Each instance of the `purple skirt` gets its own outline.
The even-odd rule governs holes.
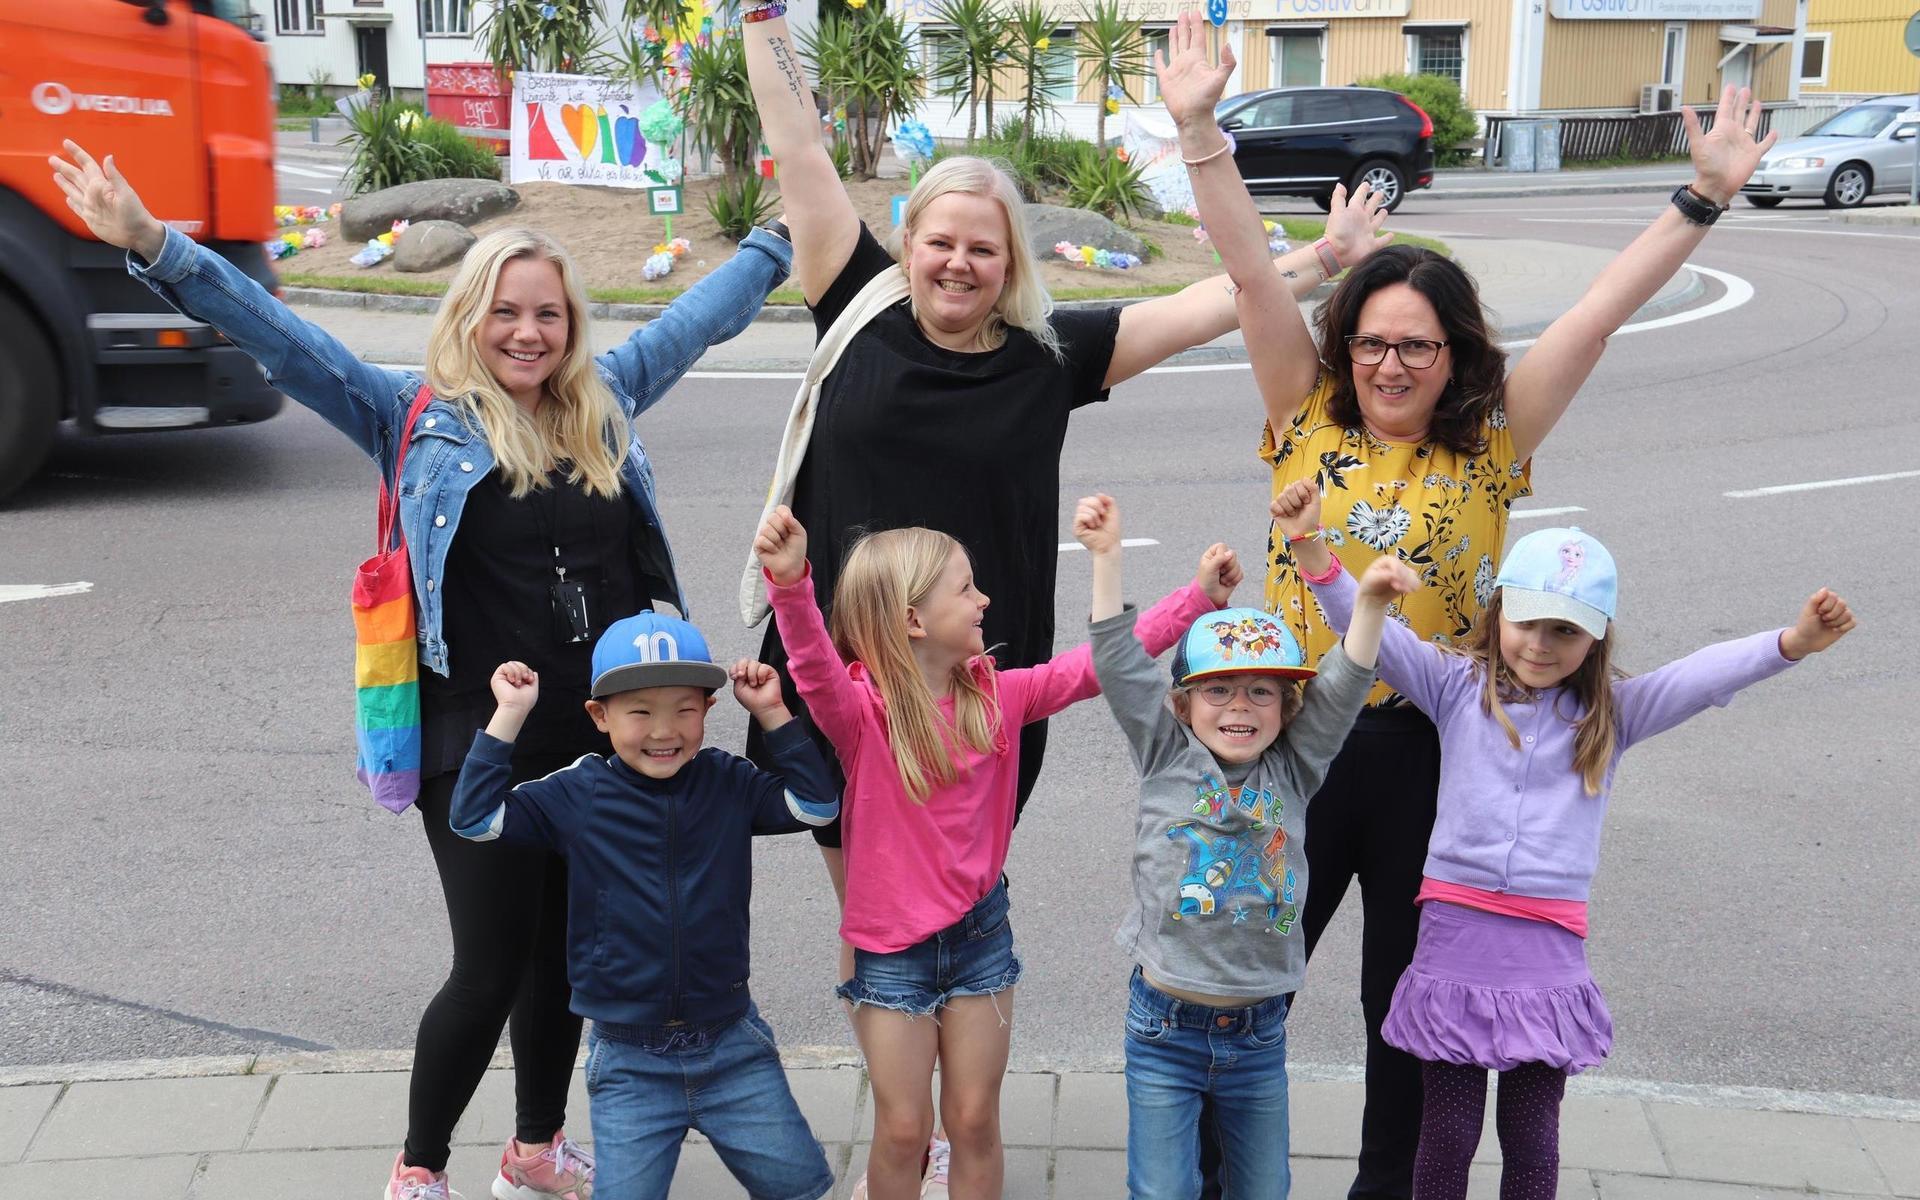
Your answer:
[[[1386,1042],[1420,1059],[1504,1071],[1526,1063],[1545,1063],[1572,1075],[1600,1063],[1610,1053],[1613,1021],[1586,962],[1584,940],[1561,926],[1430,900],[1422,905],[1415,957],[1398,982],[1381,1033]]]

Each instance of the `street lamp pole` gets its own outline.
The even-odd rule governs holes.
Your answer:
[[[1909,205],[1920,206],[1920,128],[1916,128],[1913,139],[1914,151],[1909,190]],[[1916,12],[1910,19],[1905,30],[1905,46],[1916,58],[1920,58],[1920,12]],[[1920,92],[1916,92],[1916,107],[1920,109]]]

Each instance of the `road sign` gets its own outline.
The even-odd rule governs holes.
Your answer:
[[[1227,0],[1208,0],[1206,13],[1208,22],[1216,28],[1223,26],[1227,16]]]
[[[1910,19],[1905,30],[1905,45],[1911,54],[1920,57],[1920,12],[1916,12]]]

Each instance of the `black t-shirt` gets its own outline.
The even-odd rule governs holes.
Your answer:
[[[809,448],[797,477],[794,510],[809,533],[809,556],[819,599],[829,604],[842,558],[861,533],[917,525],[952,534],[971,552],[977,585],[992,599],[983,626],[986,644],[1002,666],[1027,666],[1051,656],[1058,537],[1059,463],[1070,412],[1107,396],[1105,383],[1119,324],[1119,308],[1055,312],[1052,321],[1064,353],[1058,361],[1026,331],[1011,327],[1001,348],[975,354],[944,349],[925,338],[904,300],[856,334],[823,384]],[[897,264],[864,226],[849,262],[813,310],[817,331],[823,335],[867,282]],[[765,650],[768,662],[784,667],[785,654],[770,623]]]
[[[522,660],[540,674],[540,697],[515,744],[515,756],[607,752],[611,746],[583,709],[590,692],[593,643],[609,624],[649,605],[637,568],[636,532],[645,534],[625,496],[599,497],[568,481],[562,469],[550,473],[547,485],[516,501],[498,469],[469,491],[442,579],[443,635],[448,647],[450,676],[422,669],[423,778],[461,767],[475,731],[488,723],[494,708],[490,678],[502,661]],[[554,611],[552,586],[562,578],[555,566],[565,567],[565,579],[584,584],[592,637],[569,643]]]

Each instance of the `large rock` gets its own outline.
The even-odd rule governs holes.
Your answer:
[[[341,218],[345,238],[359,243],[388,231],[395,221],[445,220],[467,226],[513,209],[520,201],[515,189],[493,180],[447,179],[414,182],[356,197],[343,203]]]
[[[457,263],[478,239],[469,229],[455,222],[444,220],[429,220],[414,223],[397,239],[393,259],[395,270],[402,272],[426,272]]]
[[[1043,260],[1054,258],[1054,246],[1061,241],[1145,257],[1147,250],[1145,242],[1138,236],[1097,213],[1088,210],[1043,204],[1031,203],[1025,206],[1030,245],[1034,253]]]

